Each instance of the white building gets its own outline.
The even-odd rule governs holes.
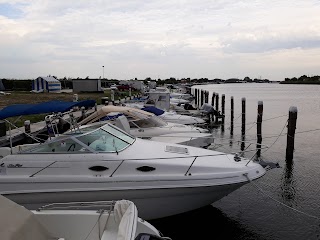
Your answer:
[[[32,90],[35,92],[42,92],[40,91],[47,92],[60,92],[61,90],[61,85],[60,81],[55,78],[51,76],[47,76],[49,77],[39,77],[32,81]]]

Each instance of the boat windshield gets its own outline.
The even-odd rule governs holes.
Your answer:
[[[130,127],[133,128],[147,128],[158,127],[162,127],[167,125],[167,123],[160,118],[156,116],[150,116],[152,117],[137,120],[133,120],[129,121]]]
[[[88,131],[82,134],[73,135],[69,135],[69,137],[62,136],[58,137],[51,141],[47,143],[41,144],[34,148],[26,150],[26,151],[22,153],[53,153],[51,152],[60,153],[79,153],[102,152],[119,152],[123,150],[132,144],[135,140],[135,138],[127,134],[108,124],[107,124],[92,131]]]

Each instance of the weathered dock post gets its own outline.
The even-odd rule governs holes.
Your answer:
[[[84,119],[86,117],[85,108],[83,105],[81,108],[81,119]]]
[[[204,100],[205,104],[208,104],[208,100],[209,92],[207,91],[204,92],[205,98],[205,102]]]
[[[259,157],[261,156],[261,152],[262,134],[262,126],[263,108],[263,101],[258,101],[257,118],[257,147],[256,145],[257,151],[257,157]]]
[[[241,145],[241,151],[244,151],[245,145],[245,130],[246,114],[246,98],[242,98],[242,117],[241,134],[241,140],[242,138]]]
[[[215,102],[215,109],[218,114],[219,110],[219,94],[217,93],[216,92],[215,99],[216,97]],[[215,118],[215,122],[218,123],[219,119],[218,115],[216,115]]]
[[[24,123],[25,133],[30,134],[31,133],[31,129],[30,124],[31,126],[30,120],[25,120]]]
[[[201,103],[200,107],[202,107],[204,103],[204,92],[201,88]]]
[[[291,164],[293,159],[294,145],[295,134],[297,117],[297,111],[298,113],[297,107],[291,106],[289,110],[289,115],[288,124],[287,129],[288,127],[287,136],[287,140],[286,157],[286,161],[287,163]]]
[[[218,111],[219,111],[219,95],[217,92],[215,95],[216,99],[215,100],[215,110]]]
[[[242,98],[242,120],[241,131],[241,135],[245,135],[245,131],[246,119],[246,98]]]
[[[212,95],[211,102],[211,106],[214,107],[215,99],[215,92],[213,92]]]
[[[195,99],[194,97],[195,102],[195,106],[197,109],[198,105],[198,94],[197,89],[194,89],[194,95]]]
[[[26,138],[25,139],[26,143],[30,144],[34,142],[33,141],[31,137],[30,138],[31,130],[31,124],[30,120],[25,120],[24,123],[25,132],[26,134],[25,133]]]
[[[230,135],[233,136],[234,122],[234,99],[232,95],[231,97],[231,111],[230,115],[231,113],[230,119],[231,117],[230,130]]]
[[[198,90],[198,104],[197,108],[199,109],[200,108],[201,100],[200,89],[196,89]]]
[[[222,114],[224,116],[225,114],[225,94],[222,94],[221,104]],[[224,125],[225,119],[224,121],[224,117],[222,118],[222,122]]]

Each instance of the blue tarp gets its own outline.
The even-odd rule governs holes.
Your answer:
[[[154,114],[157,116],[161,115],[165,112],[164,111],[155,107],[151,106],[149,107],[147,107],[140,109]]]
[[[93,100],[87,100],[83,101],[75,102],[53,101],[45,102],[37,104],[17,104],[9,106],[6,107],[0,110],[0,120],[5,119],[10,117],[26,115],[38,114],[53,113],[64,112],[68,111],[74,107],[82,107],[82,106],[86,108],[94,106],[96,102]]]
[[[104,121],[111,120],[118,118],[118,117],[124,115],[122,114],[116,114],[118,115],[114,115],[108,116],[108,115],[100,119],[100,121]]]

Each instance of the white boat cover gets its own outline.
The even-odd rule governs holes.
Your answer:
[[[154,114],[138,109],[134,108],[118,106],[108,105],[109,106],[104,106],[100,109],[84,119],[80,122],[79,121],[79,125],[82,125],[92,123],[106,116],[111,113],[121,113],[127,116],[129,116],[136,120],[149,118],[150,117],[154,115]]]
[[[40,223],[32,212],[8,199],[0,195],[0,239],[3,240],[50,240],[57,239],[59,238],[52,237],[44,226]]]
[[[117,240],[133,240],[135,237],[137,225],[138,216],[138,212],[136,207],[134,203],[130,201],[126,200],[121,200],[116,202],[114,209],[114,213],[116,222],[119,223],[119,227],[118,231]]]

